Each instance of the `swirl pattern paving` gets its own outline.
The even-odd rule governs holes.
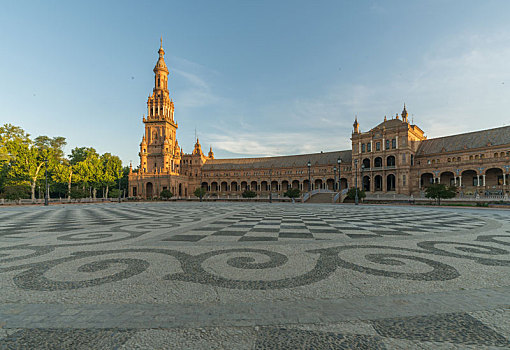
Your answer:
[[[86,320],[95,320],[93,305],[112,305],[111,318],[126,317],[109,328],[103,320],[101,337],[116,328],[122,343],[135,339],[140,329],[164,329],[188,324],[192,329],[209,318],[218,324],[264,326],[251,334],[253,347],[271,348],[272,342],[285,342],[288,334],[319,344],[338,341],[349,346],[383,348],[394,341],[404,347],[411,346],[405,341],[503,346],[508,337],[504,321],[496,327],[469,312],[489,311],[509,304],[510,286],[510,221],[505,211],[496,211],[419,207],[230,203],[160,203],[155,202],[37,207],[0,207],[0,286],[3,294],[0,315],[7,320],[6,329],[15,329],[16,337],[10,332],[0,333],[0,346],[8,347],[23,339],[34,339],[40,333],[30,331],[38,328],[43,335],[50,328],[33,320],[41,320],[70,336],[81,324],[86,330],[96,327],[77,316],[65,325],[66,309],[54,315],[44,306],[44,316],[15,317],[12,310],[23,305],[78,305],[76,315],[91,313]],[[447,339],[439,332],[430,339],[421,339],[406,328],[406,323],[421,322],[421,317],[444,327],[454,327],[456,318],[471,326],[481,322],[485,333]],[[349,322],[352,317],[365,320],[372,333],[362,336],[353,331],[337,330],[333,327],[284,328],[284,324],[316,324]],[[487,297],[471,299],[472,309],[466,310],[467,301],[451,302],[449,293],[464,293],[468,299],[481,288]],[[361,310],[369,298],[397,304],[377,312]],[[339,300],[353,300],[350,305],[359,305],[357,310],[331,312],[336,306],[327,304]],[[443,307],[422,306],[421,301],[430,299],[445,300]],[[199,319],[187,316],[194,307],[205,315]],[[394,300],[404,297],[417,299],[399,304]],[[444,318],[428,318],[431,313],[445,314]],[[295,322],[292,310],[303,310]],[[177,308],[187,304],[187,308],[162,312],[167,308]],[[141,308],[139,321],[132,313]],[[87,331],[82,336],[97,339]]]

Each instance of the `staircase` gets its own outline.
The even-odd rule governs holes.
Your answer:
[[[306,201],[306,203],[332,203],[335,195],[334,191],[329,193],[317,193],[313,195],[312,196],[311,198]]]

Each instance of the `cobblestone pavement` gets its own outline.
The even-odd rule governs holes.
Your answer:
[[[510,211],[477,209],[379,206],[226,203],[154,203],[93,204],[41,207],[0,207],[0,349],[421,349],[491,349],[510,348]]]

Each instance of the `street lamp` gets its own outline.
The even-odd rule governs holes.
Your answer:
[[[335,166],[333,167],[334,173],[334,180],[333,189],[335,192],[336,188],[336,173],[337,167]]]
[[[118,203],[121,203],[121,181],[120,172],[119,174],[118,180],[119,184],[118,188],[119,190],[118,199]]]
[[[270,169],[269,172],[269,181],[270,179],[269,184],[269,203],[272,203],[272,187],[271,189],[272,183],[272,169]]]
[[[341,191],[341,165],[342,161],[340,157],[337,159],[338,169],[338,191]]]
[[[364,179],[363,174],[365,169],[365,165],[363,163],[361,166],[361,181],[362,191],[365,191],[364,186]]]
[[[48,197],[49,193],[48,184],[48,174],[47,170],[48,164],[48,159],[45,159],[45,198],[44,205],[47,206],[49,205],[49,201]]]
[[[312,191],[311,190],[311,163],[309,160],[307,164],[308,169],[309,181],[308,192]]]
[[[357,167],[358,161],[356,158],[354,162],[355,164],[355,205],[357,205],[359,204],[358,189],[358,178]]]

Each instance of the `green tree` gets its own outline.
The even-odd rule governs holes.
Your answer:
[[[430,186],[426,188],[425,195],[428,198],[435,199],[437,200],[437,204],[440,205],[440,203],[441,199],[445,199],[454,198],[456,195],[457,191],[457,187],[455,186],[447,186],[444,184],[439,184],[435,183],[430,185]]]
[[[201,202],[203,197],[206,193],[206,189],[202,188],[203,187],[199,187],[195,189],[194,194],[195,196],[200,198],[200,200]]]
[[[3,198],[10,200],[19,200],[25,198],[27,198],[30,194],[30,188],[26,185],[7,185],[3,194]]]
[[[71,149],[71,154],[69,156],[70,164],[75,165],[80,162],[84,161],[89,153],[97,153],[95,149],[91,147],[77,147],[72,150]]]
[[[70,162],[73,166],[75,178],[75,182],[81,184],[83,191],[87,186],[93,198],[96,198],[97,190],[102,183],[104,174],[103,168],[103,163],[99,155],[94,148],[89,148],[84,147],[80,148],[75,148],[70,155]]]
[[[290,188],[292,189],[288,189],[284,194],[284,196],[291,198],[297,198],[301,195],[301,191],[299,189],[295,188]]]
[[[122,176],[122,163],[119,157],[113,155],[109,153],[104,153],[101,157],[103,173],[101,179],[103,184],[106,188],[104,197],[108,198],[109,187],[115,184],[115,182],[119,180]]]
[[[83,190],[82,188],[72,188],[70,192],[70,197],[73,199],[80,199],[84,198],[88,196],[88,192]]]
[[[55,165],[54,170],[52,177],[55,182],[67,185],[67,193],[68,199],[71,199],[71,189],[73,174],[73,168],[68,159],[63,159],[62,161]]]
[[[356,193],[356,189],[357,188],[353,187],[349,189],[346,195],[347,198],[353,200],[355,199]],[[358,189],[358,198],[361,199],[366,197],[366,194],[364,190]]]
[[[243,190],[242,197],[245,198],[253,198],[257,196],[256,192],[249,190],[245,190],[244,192]]]
[[[168,199],[172,197],[173,195],[173,194],[170,190],[166,189],[165,189],[161,191],[160,196],[160,197],[164,199]]]

